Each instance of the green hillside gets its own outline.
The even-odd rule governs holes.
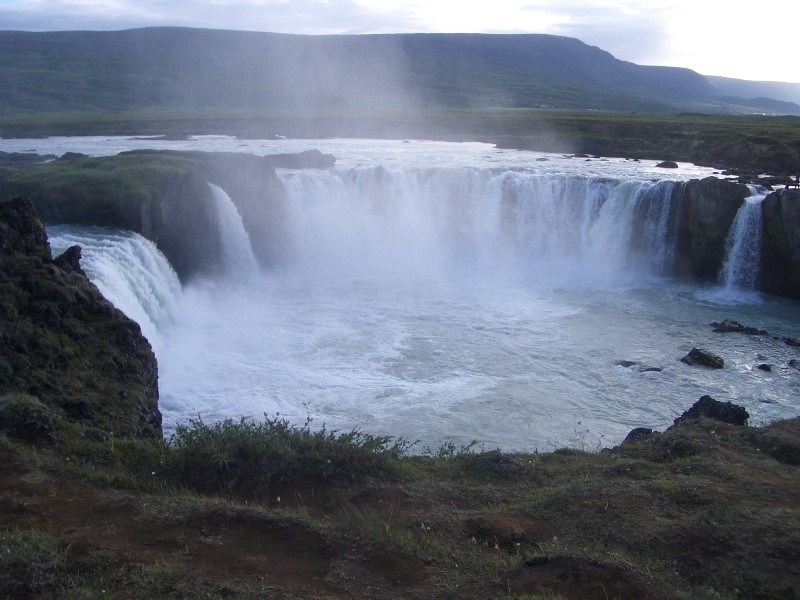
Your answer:
[[[130,111],[175,109],[302,110],[364,110],[378,108],[512,108],[545,106],[558,108],[664,112],[699,110],[706,112],[742,112],[749,108],[715,99],[716,90],[706,78],[688,69],[641,66],[615,59],[611,54],[571,38],[539,35],[420,34],[312,36],[175,28],[149,28],[110,32],[0,32],[0,115],[81,111]]]

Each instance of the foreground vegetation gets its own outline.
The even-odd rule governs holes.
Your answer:
[[[60,423],[41,440],[21,439],[15,426],[20,412],[0,411],[0,593],[4,597],[83,598],[87,597],[398,598],[800,598],[800,419],[757,428],[741,427],[703,418],[682,421],[668,430],[596,454],[570,448],[544,454],[506,454],[445,445],[425,455],[408,454],[408,443],[354,431],[341,433],[292,425],[279,419],[228,421],[212,426],[199,420],[179,428],[169,440],[99,439],[73,423]]]

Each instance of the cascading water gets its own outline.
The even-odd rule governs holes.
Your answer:
[[[503,274],[535,279],[540,282],[600,285],[667,270],[672,253],[670,233],[672,183],[666,182],[633,181],[621,183],[613,180],[471,169],[444,169],[414,170],[376,167],[322,172],[281,172],[287,200],[286,233],[291,245],[291,268],[313,272],[319,277],[417,279],[450,277],[465,273],[470,277]],[[640,251],[633,256],[630,245],[635,237],[640,243]]]
[[[94,260],[140,239],[132,233],[103,231],[97,240],[79,227],[68,240],[60,227],[49,229],[60,249],[76,243],[84,248],[83,266],[105,294],[154,337],[160,372],[160,403],[166,430],[199,415],[205,420],[270,414],[338,429],[360,428],[371,433],[421,439],[418,451],[451,438],[461,444],[477,439],[491,449],[526,450],[588,443],[574,438],[577,419],[590,431],[590,447],[618,443],[632,426],[664,427],[702,394],[743,403],[756,420],[791,414],[800,386],[791,373],[765,374],[752,368],[768,354],[775,365],[789,363],[791,348],[768,340],[720,338],[706,324],[726,317],[791,335],[789,312],[778,305],[728,305],[720,315],[719,304],[696,298],[697,289],[652,277],[670,273],[676,235],[675,183],[472,168],[360,168],[279,172],[285,200],[268,225],[281,245],[268,270],[258,268],[237,209],[224,191],[213,186],[224,280],[238,285],[206,285],[207,280],[190,282],[178,293],[178,284],[149,263],[149,252],[122,252],[140,265],[115,257],[107,264],[109,272],[153,274],[157,282],[141,283],[135,276],[124,295],[102,284],[107,270],[91,267]],[[677,362],[693,346],[712,347],[727,359],[724,377]],[[145,309],[151,292],[163,287],[170,293],[154,293],[162,310]],[[661,369],[644,371],[615,364],[622,359]],[[142,307],[141,314],[124,307],[128,299]]]
[[[222,269],[228,278],[233,278],[239,281],[248,281],[259,274],[259,266],[251,246],[250,239],[237,208],[228,194],[219,186],[209,183],[216,211],[217,225],[220,240]]]
[[[133,232],[101,228],[60,225],[47,228],[49,242],[54,257],[75,244],[82,248],[81,266],[103,295],[125,314],[139,324],[144,334],[157,350],[161,344],[160,332],[167,327],[172,317],[173,308],[181,290],[180,281],[167,260],[152,242]]]
[[[755,188],[738,210],[726,241],[726,257],[720,272],[720,283],[729,291],[733,290],[750,291],[756,289],[760,266],[762,231],[762,208],[761,204],[768,193],[762,188]]]

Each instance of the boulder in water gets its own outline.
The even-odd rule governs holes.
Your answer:
[[[689,409],[673,421],[677,424],[682,421],[695,420],[702,417],[734,425],[741,426],[745,425],[749,417],[749,413],[742,407],[729,402],[721,402],[714,399],[708,395],[704,395]]]
[[[724,360],[720,357],[704,349],[693,348],[687,355],[679,360],[682,362],[689,365],[699,365],[711,368],[720,369],[724,367]]]
[[[624,368],[629,368],[634,366],[638,364],[637,362],[628,360],[618,360],[615,364]]]
[[[676,162],[672,161],[662,161],[655,166],[659,168],[677,169],[679,166]]]
[[[726,319],[721,322],[712,322],[710,325],[715,329],[711,330],[716,333],[742,333],[748,335],[760,335],[764,336],[769,335],[767,331],[762,329],[746,326],[732,319]]]

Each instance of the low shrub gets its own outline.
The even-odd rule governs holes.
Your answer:
[[[180,483],[202,492],[251,493],[264,494],[272,484],[282,485],[299,481],[351,484],[371,476],[385,478],[394,476],[396,463],[407,451],[412,444],[402,439],[368,434],[356,429],[345,433],[327,430],[325,426],[314,432],[310,427],[310,420],[301,426],[293,425],[283,418],[265,416],[262,423],[244,417],[237,421],[228,419],[209,425],[198,419],[177,428],[170,440],[165,466],[167,475]]]
[[[34,396],[21,393],[12,393],[0,396],[0,429],[12,437],[29,441],[52,441],[58,428],[59,417],[54,410],[47,406]]]

